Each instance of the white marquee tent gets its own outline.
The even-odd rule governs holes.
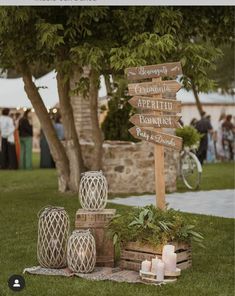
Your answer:
[[[32,106],[24,90],[23,82],[21,78],[13,79],[0,78],[0,108],[8,107],[11,108],[31,108]],[[217,129],[218,125],[218,119],[221,113],[232,114],[235,116],[235,100],[234,96],[224,95],[217,93],[208,93],[210,94],[200,93],[199,96],[203,106],[203,108],[206,113],[211,115],[211,121],[214,128]],[[44,87],[39,90],[43,100],[47,108],[53,108],[58,102],[58,97],[56,81],[56,74],[54,71],[34,81],[38,87]],[[194,97],[192,92],[188,92],[182,88],[177,94],[177,99],[182,101],[182,119],[185,124],[189,124],[193,117],[199,120],[200,116],[196,106]],[[106,98],[106,90],[103,76],[101,79],[101,87],[99,93],[100,100],[105,104]]]
[[[24,85],[22,79],[23,78],[11,79],[0,78],[0,108],[6,107],[15,108],[19,108],[24,107],[31,108],[32,106],[24,90]],[[38,87],[47,87],[45,88],[40,88],[39,91],[45,104],[49,108],[55,106],[58,101],[58,95],[56,81],[56,73],[53,71],[40,78],[35,81]],[[99,92],[99,96],[106,96],[105,84],[103,79],[101,79],[101,88]]]

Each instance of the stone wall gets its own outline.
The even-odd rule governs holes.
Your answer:
[[[152,144],[144,142],[137,143],[116,141],[106,141],[103,146],[104,150],[103,159],[103,170],[109,185],[109,192],[114,194],[123,193],[136,193],[155,192],[154,161],[154,150]],[[165,149],[165,173],[166,189],[168,192],[172,192],[176,190],[176,182],[179,153],[171,149]],[[85,159],[86,167],[91,167],[93,144],[89,142],[82,142],[82,148]]]
[[[107,178],[109,186],[109,192],[114,194],[123,193],[136,193],[155,192],[154,159],[154,147],[151,143],[141,142],[137,143],[118,141],[106,141],[103,146],[104,151],[103,156],[103,169],[104,173]],[[85,99],[78,95],[73,95],[71,99],[75,121],[76,128],[78,133],[83,152],[86,168],[90,170],[93,159],[93,154],[92,131],[90,115],[89,99]],[[178,164],[179,153],[171,149],[165,149],[165,171],[166,191],[171,192],[176,190],[176,180]],[[75,75],[71,81],[72,88],[74,88],[79,77]],[[172,130],[165,131],[172,134]]]

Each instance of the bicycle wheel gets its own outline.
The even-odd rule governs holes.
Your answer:
[[[201,179],[202,167],[198,159],[194,153],[190,152],[185,152],[185,150],[183,154],[181,157],[181,175],[184,183],[186,187],[193,190],[199,188]]]

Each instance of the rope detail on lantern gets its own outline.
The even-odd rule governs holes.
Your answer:
[[[82,174],[82,176],[79,189],[79,198],[82,208],[86,210],[91,211],[103,210],[105,207],[107,203],[108,193],[108,186],[107,181],[105,177],[102,172],[103,171],[89,171],[91,172],[86,172]]]
[[[68,266],[71,271],[78,273],[88,273],[93,271],[95,266],[96,260],[96,249],[95,240],[91,233],[89,229],[87,230],[75,230],[70,237],[68,242],[67,257]]]
[[[37,255],[38,261],[41,266],[47,268],[62,268],[66,266],[66,259],[67,243],[69,232],[69,218],[64,208],[60,207],[53,207],[49,206],[39,212],[38,232]]]

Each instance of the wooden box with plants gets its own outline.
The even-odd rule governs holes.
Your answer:
[[[139,271],[143,260],[150,260],[155,257],[161,258],[163,246],[167,244],[171,244],[175,246],[175,251],[177,255],[177,267],[181,269],[186,269],[192,266],[192,253],[191,244],[192,240],[203,246],[202,242],[203,238],[202,235],[194,230],[195,226],[190,224],[185,217],[178,211],[171,209],[163,210],[156,208],[153,206],[147,206],[143,208],[135,208],[131,209],[126,213],[122,215],[116,215],[109,224],[109,232],[113,239],[114,244],[119,244],[121,249],[120,256],[120,266],[124,269]]]

